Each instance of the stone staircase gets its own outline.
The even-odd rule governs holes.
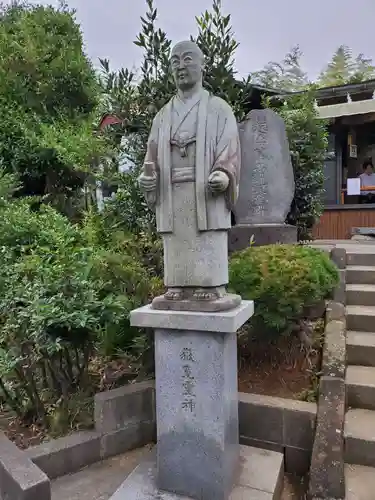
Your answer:
[[[355,248],[348,247],[347,252],[347,261],[346,282],[347,342],[346,397],[347,401],[344,432],[345,438],[345,462],[346,500],[371,500],[375,498],[375,254],[374,250],[356,252]]]

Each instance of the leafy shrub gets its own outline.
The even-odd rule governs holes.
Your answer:
[[[129,347],[139,331],[130,327],[128,318],[130,310],[145,303],[158,287],[160,282],[156,277],[150,278],[149,272],[133,254],[123,251],[120,244],[112,245],[109,237],[100,233],[100,225],[95,225],[91,217],[87,217],[82,226],[75,225],[53,208],[23,199],[11,200],[6,192],[12,189],[11,176],[0,173],[0,192],[2,196],[0,206],[0,394],[20,417],[42,421],[47,427],[52,418],[49,412],[51,402],[63,404],[69,400],[70,392],[87,387],[87,373],[89,359],[95,348],[99,347],[107,354],[113,354],[116,349]]]
[[[337,269],[327,254],[319,250],[304,246],[286,245],[272,245],[264,247],[251,247],[233,255],[230,262],[230,287],[245,299],[252,299],[255,303],[255,313],[250,322],[255,335],[262,335],[269,334],[276,336],[288,330],[297,321],[302,317],[304,308],[315,304],[329,295],[337,284],[339,278]]]

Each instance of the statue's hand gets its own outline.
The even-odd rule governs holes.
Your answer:
[[[151,192],[156,190],[157,186],[157,176],[158,175],[154,174],[152,176],[146,175],[143,173],[139,176],[138,181],[141,190],[146,193]]]
[[[210,190],[214,193],[221,193],[225,191],[228,187],[229,185],[229,178],[227,174],[225,172],[221,171],[213,171],[215,172],[211,173],[208,179],[208,186]]]

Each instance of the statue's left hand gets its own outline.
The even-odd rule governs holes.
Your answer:
[[[221,193],[225,191],[228,187],[229,185],[229,178],[227,174],[225,172],[221,171],[213,171],[215,172],[211,173],[208,179],[208,185],[210,190],[214,193]]]

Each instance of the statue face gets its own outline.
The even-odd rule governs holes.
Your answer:
[[[188,90],[202,80],[203,68],[203,59],[199,48],[192,42],[188,42],[184,43],[180,43],[173,49],[171,59],[171,67],[175,82],[178,88],[182,90]]]

